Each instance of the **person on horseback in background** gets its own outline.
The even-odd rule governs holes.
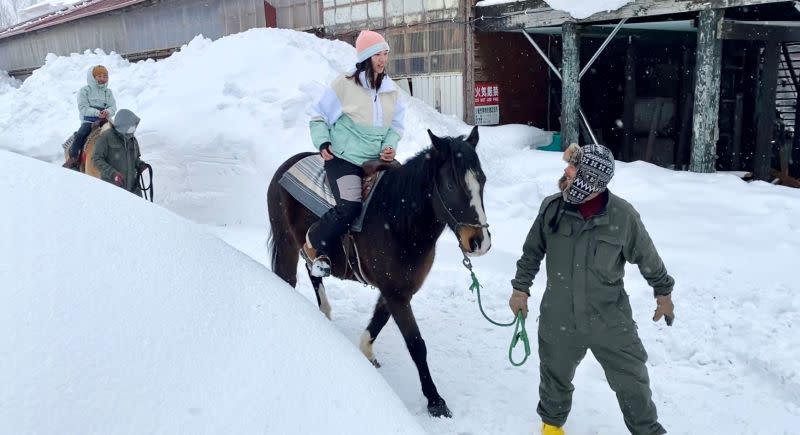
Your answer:
[[[103,132],[95,143],[95,149],[92,155],[92,162],[100,171],[101,179],[118,186],[141,197],[142,192],[138,182],[138,176],[148,165],[140,159],[140,150],[138,142],[134,135],[140,119],[131,111],[127,109],[121,109],[112,122],[113,128]]]
[[[329,184],[337,204],[310,227],[301,253],[313,276],[324,277],[330,275],[331,265],[327,253],[338,245],[341,237],[361,212],[362,206],[361,190],[363,174],[362,165],[365,161],[379,159],[389,162],[394,160],[398,143],[403,133],[406,102],[401,96],[398,86],[386,75],[385,70],[388,60],[389,47],[383,36],[375,32],[366,30],[360,32],[356,40],[357,62],[354,71],[336,78],[324,92],[321,98],[313,108],[310,127],[313,144],[320,150]]]
[[[117,109],[115,99],[112,92],[108,87],[108,71],[103,65],[98,65],[91,68],[87,74],[87,85],[81,88],[78,93],[77,101],[81,125],[75,135],[74,140],[69,150],[69,156],[63,167],[71,169],[77,169],[79,165],[79,156],[95,122],[113,118]]]

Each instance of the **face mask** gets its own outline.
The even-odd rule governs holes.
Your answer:
[[[122,129],[118,128],[117,131],[122,135],[127,138],[133,137],[134,134],[136,130],[137,126],[133,125],[135,126],[130,126],[124,129]]]

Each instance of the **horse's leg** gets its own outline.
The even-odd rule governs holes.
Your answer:
[[[410,303],[410,296],[391,298],[386,300],[389,311],[395,320],[403,336],[410,354],[418,370],[423,393],[428,400],[427,408],[430,415],[436,417],[453,417],[444,400],[439,394],[430,374],[426,359],[427,355],[427,349],[416,322]]]
[[[319,308],[322,313],[330,320],[331,318],[331,307],[328,300],[322,278],[318,277],[312,275],[310,269],[306,266],[307,272],[315,292]]]
[[[360,349],[367,358],[377,369],[380,365],[373,353],[373,344],[382,329],[388,321],[391,315],[387,306],[386,301],[383,296],[380,296],[375,307],[373,316],[369,324],[361,337],[360,344]]]

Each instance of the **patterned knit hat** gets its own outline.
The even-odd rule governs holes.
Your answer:
[[[108,71],[105,66],[100,65],[96,65],[92,70],[92,76],[95,77],[101,74],[108,76]]]
[[[373,31],[365,30],[360,32],[356,40],[355,46],[357,53],[357,63],[360,63],[368,59],[372,56],[381,52],[390,50],[389,46],[382,35]]]
[[[580,148],[576,166],[577,170],[575,178],[568,189],[563,194],[566,202],[574,204],[580,204],[589,196],[594,193],[603,191],[607,186],[613,177],[615,165],[613,154],[608,148],[602,145],[589,144]]]

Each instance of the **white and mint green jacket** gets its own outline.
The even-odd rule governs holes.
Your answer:
[[[398,143],[403,133],[406,102],[400,92],[399,88],[387,75],[382,82],[380,89],[376,90],[356,84],[353,80],[341,75],[335,79],[312,109],[310,125],[312,141],[318,149],[326,142],[331,142],[330,150],[336,156],[359,166],[365,161],[378,158],[382,150],[390,147],[397,150]],[[365,74],[361,72],[361,82],[366,85]]]
[[[87,86],[82,87],[79,91],[77,97],[77,103],[79,111],[79,116],[82,122],[90,122],[98,118],[101,110],[108,110],[109,119],[113,119],[117,109],[115,99],[113,94],[106,84],[99,84],[92,75],[91,67],[87,73]]]

